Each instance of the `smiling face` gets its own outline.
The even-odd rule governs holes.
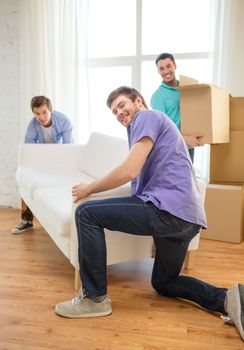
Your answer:
[[[170,58],[165,58],[167,59],[162,59],[157,62],[157,67],[158,71],[164,82],[168,85],[173,86],[177,86],[177,83],[175,75],[176,65]]]
[[[133,120],[136,113],[147,108],[143,105],[142,99],[138,96],[136,98],[134,102],[130,99],[124,95],[119,95],[111,104],[111,108],[112,112],[120,123],[127,128],[131,123]]]
[[[41,105],[43,106],[38,107],[34,107],[33,110],[36,119],[42,126],[46,127],[50,126],[52,123],[51,117],[51,113],[46,104]]]

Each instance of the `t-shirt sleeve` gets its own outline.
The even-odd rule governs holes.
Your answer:
[[[67,119],[66,119],[63,124],[62,137],[64,145],[65,144],[73,143],[72,126],[71,122]]]
[[[37,143],[37,135],[34,125],[34,123],[33,118],[29,123],[25,134],[25,138],[24,143]]]
[[[158,134],[158,121],[156,117],[152,111],[147,110],[145,111],[141,111],[137,116],[132,129],[132,145],[139,141],[144,137],[150,137],[155,144]]]

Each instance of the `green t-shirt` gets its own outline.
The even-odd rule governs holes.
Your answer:
[[[163,82],[162,82],[158,89],[155,91],[151,98],[150,104],[152,108],[153,109],[158,110],[166,114],[175,124],[178,128],[180,131],[180,94],[179,89],[169,86]]]

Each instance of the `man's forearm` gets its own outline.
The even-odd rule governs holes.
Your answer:
[[[132,180],[133,176],[127,171],[125,170],[123,166],[119,166],[109,173],[109,174],[102,178],[94,181],[89,184],[88,188],[91,193],[91,194],[101,192],[115,188],[123,185],[127,183]]]
[[[72,195],[74,198],[74,202],[77,202],[79,200],[84,199],[92,195],[93,194],[109,190],[115,188],[116,188],[124,184],[125,184],[131,180],[131,176],[127,172],[123,170],[124,166],[119,166],[109,173],[109,174],[102,178],[98,180],[96,180],[88,184],[81,184],[74,186],[73,187],[72,191]]]
[[[138,142],[133,145],[127,157],[124,162],[117,167],[108,174],[102,178],[94,181],[88,184],[82,184],[74,186],[72,192],[76,203],[79,199],[83,199],[95,193],[106,191],[115,188],[119,187],[129,182],[134,178],[138,176],[152,148],[153,144],[152,140],[148,137],[144,137]]]

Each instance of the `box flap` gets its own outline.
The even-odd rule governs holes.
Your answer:
[[[195,84],[183,86],[180,86],[180,90],[191,90],[196,89],[211,88],[211,87],[218,90],[222,91],[229,95],[229,93],[225,90],[221,88],[211,84],[202,83],[204,84]]]
[[[180,87],[185,86],[191,85],[195,85],[199,83],[198,82],[197,80],[190,77],[184,76],[185,75],[180,75],[179,84]]]
[[[210,85],[208,84],[194,84],[190,85],[180,86],[180,90],[190,90],[197,89],[210,88]]]

